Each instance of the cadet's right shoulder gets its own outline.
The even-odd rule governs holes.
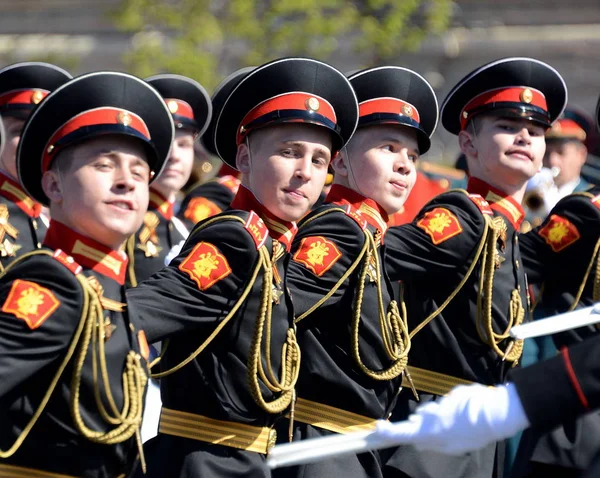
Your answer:
[[[476,194],[472,194],[465,190],[460,189],[456,189],[441,193],[424,206],[423,211],[436,207],[442,207],[446,206],[463,211],[469,215],[482,216],[493,216],[493,212],[488,202],[480,195]]]
[[[324,228],[331,231],[340,230],[349,230],[360,236],[359,232],[367,230],[367,222],[357,209],[350,205],[339,205],[328,203],[320,206],[312,211],[300,221],[298,225],[301,232],[306,231],[320,229]]]

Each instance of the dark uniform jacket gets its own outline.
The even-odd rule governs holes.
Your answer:
[[[193,228],[199,222],[207,218],[215,215],[229,208],[240,186],[240,181],[237,177],[230,175],[224,175],[194,186],[188,191],[181,205],[178,216],[189,228]]]
[[[145,215],[143,224],[136,234],[129,239],[127,245],[127,252],[130,260],[127,279],[128,287],[136,286],[136,285],[164,267],[166,258],[173,247],[181,246],[187,237],[188,231],[182,222],[173,215],[174,205],[170,202],[156,190],[151,189],[148,210]]]
[[[523,209],[513,199],[480,180],[471,177],[467,191],[452,191],[439,195],[424,208],[412,224],[390,228],[386,236],[387,250],[386,269],[392,280],[404,280],[404,296],[408,311],[409,328],[413,334],[408,367],[421,402],[445,394],[458,383],[475,382],[491,385],[503,382],[508,370],[518,362],[523,342],[513,342],[507,335],[510,327],[523,321],[528,313],[528,288],[519,248],[518,230],[523,217]],[[491,476],[494,462],[495,445],[465,457],[452,457],[419,453],[411,447],[402,447],[388,460],[388,466],[401,470],[412,477],[441,476]],[[409,380],[404,380],[404,388],[392,420],[404,420],[416,406]]]
[[[8,268],[0,280],[0,294],[2,326],[0,342],[0,448],[4,453],[21,437],[25,439],[14,455],[0,460],[0,476],[34,476],[10,467],[17,466],[42,470],[42,474],[54,473],[80,477],[116,477],[130,470],[138,454],[135,433],[140,425],[147,373],[146,363],[142,355],[147,356],[148,348],[144,335],[130,320],[125,302],[124,283],[127,261],[123,253],[113,251],[53,220],[50,226],[43,250],[23,258]],[[110,422],[101,412],[95,396],[96,391]],[[122,410],[131,424],[123,423]]]
[[[292,241],[297,229],[295,224],[281,221],[265,210],[249,191],[242,186],[232,204],[232,209],[200,223],[190,235],[181,252],[168,266],[128,292],[130,301],[134,303],[151,342],[163,340],[163,356],[160,363],[163,410],[167,409],[226,422],[236,430],[240,424],[270,428],[291,402],[293,378],[297,372],[299,355],[293,330],[293,309],[284,274]],[[150,476],[265,476],[269,473],[264,464],[264,454],[206,443],[207,437],[184,437],[162,421],[158,436],[149,444],[154,462],[149,463]],[[286,365],[287,374],[281,376],[282,360]],[[265,371],[269,389],[261,376],[261,370]]]
[[[537,317],[545,317],[592,305],[600,300],[598,256],[600,244],[600,188],[588,192],[569,195],[558,202],[542,225],[522,237],[522,247],[525,267],[532,283],[541,287],[542,293],[536,302],[535,312]],[[524,460],[569,468],[585,469],[600,449],[600,414],[594,413],[559,428],[541,437],[536,429],[526,433],[518,457],[519,466],[523,466]],[[554,342],[558,349],[576,344],[597,334],[598,328],[595,324],[552,335]]]
[[[17,182],[0,172],[0,271],[17,257],[33,250],[40,248],[47,228],[41,215],[42,206],[28,196]]]

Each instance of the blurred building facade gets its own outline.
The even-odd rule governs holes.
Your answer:
[[[593,114],[600,91],[600,3],[596,0],[575,0],[568,2],[553,0],[455,0],[452,26],[442,37],[426,39],[417,51],[400,55],[393,63],[414,69],[424,75],[432,84],[441,100],[455,83],[465,74],[483,63],[507,56],[531,56],[550,63],[563,75],[569,88],[569,102]],[[122,62],[122,56],[135,40],[134,36],[117,30],[107,14],[120,0],[0,0],[0,66],[17,61],[43,58],[49,60],[67,58],[61,63],[75,74],[100,69],[126,69]],[[457,140],[440,128],[434,137],[434,146],[428,156],[431,161],[452,163],[458,153]],[[368,58],[361,58],[349,51],[344,51],[343,44],[334,64],[344,72],[369,65]]]

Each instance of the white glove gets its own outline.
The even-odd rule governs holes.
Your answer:
[[[407,428],[406,423],[400,422],[396,424],[383,421],[378,422],[377,431],[383,438],[398,439],[398,443],[411,443],[419,450],[428,450],[451,455],[459,455],[482,448],[489,444],[512,436],[530,425],[524,411],[514,385],[510,384],[491,388],[478,384],[456,387],[449,394],[438,401],[429,402],[419,407],[408,419],[416,426]]]
[[[177,257],[180,253],[185,243],[185,240],[181,240],[180,242],[172,247],[169,252],[165,258],[164,262],[165,266],[168,266],[173,259]]]

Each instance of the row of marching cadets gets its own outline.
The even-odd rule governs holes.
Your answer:
[[[381,66],[345,75],[326,63],[304,58],[287,58],[235,72],[219,86],[211,99],[196,81],[175,75],[160,75],[143,80],[120,72],[97,72],[75,77],[48,64],[19,64],[0,71],[0,107],[6,130],[1,159],[3,218],[0,357],[0,476],[39,477],[203,476],[498,477],[503,475],[503,441],[515,428],[490,428],[478,451],[450,457],[433,440],[270,471],[265,458],[274,443],[375,429],[379,421],[402,420],[423,408],[431,410],[457,385],[470,385],[475,393],[517,393],[529,422],[537,427],[520,455],[523,477],[559,470],[575,474],[589,463],[558,464],[535,461],[536,432],[556,423],[556,411],[535,408],[541,381],[520,379],[518,367],[524,343],[510,338],[510,328],[528,320],[534,299],[549,314],[597,302],[600,201],[597,189],[568,195],[554,206],[547,219],[527,234],[520,234],[527,183],[542,169],[546,134],[565,108],[568,90],[560,74],[548,64],[529,58],[505,58],[477,68],[457,84],[439,108],[433,88],[416,72],[399,66]],[[444,191],[417,209],[415,219],[398,219],[417,180],[417,166],[430,147],[439,117],[445,129],[456,135],[470,174],[466,188]],[[591,406],[585,394],[597,384],[580,373],[585,355],[566,351],[553,362],[558,386],[582,410]],[[226,164],[217,178],[194,188],[175,216],[176,195],[189,178],[195,142],[200,135],[205,148]],[[149,385],[161,391],[154,438],[142,443],[144,403]],[[44,238],[40,218],[43,205],[51,218]],[[329,193],[318,201],[331,170],[335,172]],[[510,379],[519,387],[495,387]],[[543,292],[532,298],[530,285]]]

